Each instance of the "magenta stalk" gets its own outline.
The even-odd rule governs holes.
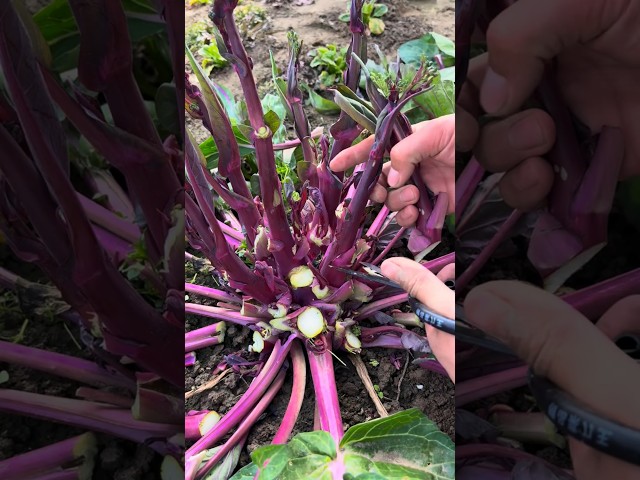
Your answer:
[[[306,346],[313,382],[318,411],[319,420],[321,429],[329,433],[338,445],[344,434],[344,429],[341,416],[333,365],[333,358],[331,354],[331,340],[328,333],[327,334],[317,337],[316,341],[320,340],[323,344],[321,353],[316,351],[309,345]]]
[[[258,319],[241,315],[237,312],[215,307],[190,303],[185,303],[185,313],[190,314],[195,314],[233,323],[251,328],[260,320]]]
[[[247,390],[239,401],[223,416],[221,420],[212,430],[208,432],[186,451],[187,462],[192,457],[204,450],[212,447],[227,434],[230,430],[241,422],[255,405],[273,381],[289,352],[292,342],[296,337],[292,334],[283,345],[278,339],[269,358],[262,368],[259,374],[252,382]]]
[[[22,480],[53,473],[59,473],[50,470],[58,470],[64,465],[82,459],[82,464],[79,468],[75,478],[90,479],[93,471],[94,457],[97,452],[96,439],[95,435],[91,433],[87,433],[38,449],[0,461],[0,477],[4,480]]]
[[[74,399],[70,399],[6,389],[0,389],[0,410],[11,414],[22,415],[70,425],[126,439],[138,443],[150,442],[154,440],[165,439],[177,434],[180,429],[175,425],[139,421],[134,419],[130,410],[103,404]],[[160,440],[151,443],[150,447],[162,454],[169,453],[168,445]]]
[[[456,386],[456,407],[460,407],[474,401],[502,392],[521,387],[527,384],[527,378],[528,366],[522,366],[460,382]]]
[[[242,303],[242,300],[236,296],[226,292],[216,289],[190,283],[185,283],[185,292],[201,295],[219,301],[233,303]]]
[[[91,385],[106,385],[126,388],[130,390],[135,390],[135,383],[122,376],[112,374],[100,367],[96,363],[58,353],[46,351],[9,342],[0,341],[0,361],[19,365]]]
[[[189,367],[194,365],[196,360],[196,356],[194,352],[189,352],[185,354],[185,367]]]
[[[206,464],[199,469],[196,476],[197,480],[202,479],[206,473],[210,471],[239,441],[247,435],[249,430],[271,403],[273,399],[282,387],[285,378],[286,370],[280,369],[278,374],[270,386],[260,400],[248,415],[244,419],[240,424],[234,433]]]
[[[403,226],[396,234],[393,238],[383,250],[371,263],[377,265],[383,261],[387,256],[389,252],[397,242],[405,233],[407,229]]]
[[[628,296],[633,295],[640,294],[640,269],[636,269],[631,271],[606,280],[574,292],[559,297],[594,322],[601,317],[614,303]]]
[[[373,314],[379,311],[392,306],[406,302],[408,299],[408,295],[409,294],[405,293],[400,294],[370,303],[363,307],[354,318],[356,321],[367,318]]]
[[[460,295],[468,284],[477,274],[487,262],[496,250],[508,236],[516,224],[524,213],[518,210],[514,210],[506,221],[500,227],[497,233],[491,239],[469,266],[461,274],[456,281],[456,298]]]
[[[224,339],[224,333],[220,333],[220,334],[213,336],[198,338],[189,341],[185,343],[185,352],[187,353],[191,352],[208,347],[217,345],[223,343]]]
[[[193,330],[189,332],[185,333],[185,341],[192,341],[198,339],[210,337],[221,333],[225,332],[226,326],[224,322],[216,322],[218,323],[211,324],[199,329]]]
[[[306,383],[306,364],[304,355],[299,342],[293,342],[291,349],[290,356],[293,369],[293,384],[290,399],[281,424],[272,440],[272,444],[283,444],[288,441],[299,415],[303,402]]]

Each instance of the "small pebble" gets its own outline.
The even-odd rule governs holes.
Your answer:
[[[416,387],[418,390],[422,390],[424,389],[424,385],[420,384],[416,385]]]

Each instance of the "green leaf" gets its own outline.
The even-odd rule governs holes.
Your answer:
[[[452,41],[441,35],[436,34],[432,32],[420,38],[406,42],[399,47],[398,52],[401,59],[406,63],[411,63],[418,67],[423,57],[432,61],[436,55],[441,54],[445,67],[449,67],[455,65],[455,56],[450,54],[451,50],[455,55],[455,46]]]
[[[1,371],[0,372],[0,384],[8,382],[9,378],[9,375],[7,371],[3,370]]]
[[[435,32],[431,32],[430,34],[434,41],[437,46],[442,53],[448,56],[455,58],[455,43],[450,39],[442,35]]]
[[[368,25],[372,35],[380,35],[384,32],[385,26],[384,21],[378,18],[370,18]]]
[[[264,120],[266,125],[271,131],[273,133],[277,132],[281,125],[281,120],[277,114],[273,110],[269,110],[264,116]]]
[[[374,10],[372,16],[378,18],[379,18],[385,15],[388,11],[388,9],[387,5],[383,4],[375,4]]]
[[[418,479],[455,479],[455,465],[454,444],[448,436],[439,430],[436,425],[417,409],[410,409],[387,417],[356,425],[348,430],[340,443],[340,447],[344,455],[347,471],[353,474],[368,472],[380,474],[387,480],[413,478]]]
[[[239,459],[243,446],[242,444],[237,444],[230,452],[225,455],[223,459],[214,466],[203,478],[203,480],[215,480],[223,478],[229,478],[231,474],[235,469]],[[206,451],[206,454],[203,456],[201,465],[205,463],[223,447],[219,446]],[[257,471],[257,467],[254,466],[254,476]],[[246,469],[243,468],[241,471]]]
[[[359,103],[348,98],[343,95],[337,90],[335,90],[334,95],[335,103],[356,122],[364,128],[371,132],[375,132],[377,120],[374,114],[373,114]]]
[[[309,99],[310,103],[319,113],[329,115],[335,115],[340,113],[340,107],[330,100],[326,99],[311,89],[307,84],[301,83],[300,86],[306,90],[309,95]]]
[[[455,66],[451,66],[453,67],[448,67],[441,70],[439,72],[440,77],[443,82],[446,81],[450,81],[455,83]]]
[[[344,479],[353,480],[406,480],[410,479],[433,480],[449,480],[454,478],[455,468],[454,443],[417,409],[411,409],[390,416],[354,426],[347,431],[340,445],[340,454],[338,458],[336,446],[329,432],[317,431],[298,434],[287,445],[269,445],[256,449],[251,455],[253,464],[240,470],[231,480],[249,480],[249,476],[258,474],[258,480],[298,480],[302,479],[333,480],[332,463],[342,461],[345,470]]]
[[[350,13],[343,13],[339,16],[339,20],[345,22],[350,22]]]
[[[439,117],[450,114],[455,113],[455,87],[453,82],[448,80],[446,81],[436,83],[430,90],[419,95],[414,98],[413,101],[422,107],[432,112],[434,117]]]
[[[286,112],[287,116],[289,120],[293,121],[293,113],[287,101],[285,91],[286,93],[287,87],[286,83],[282,78],[278,78],[279,70],[275,61],[272,50],[270,53],[270,59],[272,71],[272,77],[277,94],[280,99],[282,105]]]
[[[254,463],[250,463],[241,469],[228,479],[231,480],[253,480],[258,472],[258,467]]]
[[[253,196],[260,196],[260,186],[259,175],[257,174],[252,174],[250,180],[250,190]]]
[[[370,1],[368,1],[364,3],[362,10],[362,14],[365,19],[371,16],[374,10],[374,2]]]

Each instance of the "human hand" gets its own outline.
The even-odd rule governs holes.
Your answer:
[[[416,166],[418,166],[421,178],[434,194],[446,192],[449,202],[448,214],[455,210],[455,118],[454,114],[415,124],[414,133],[394,146],[390,153],[391,161],[385,164],[379,181],[370,196],[373,201],[386,204],[389,209],[398,212],[396,219],[398,224],[404,227],[411,227],[418,219],[418,210],[415,205],[419,198],[418,188],[413,185],[405,185],[410,178]],[[358,144],[343,151],[331,161],[330,168],[335,171],[343,171],[356,165],[367,161],[369,154],[374,142],[374,136],[370,136]],[[397,189],[388,192],[388,187]]]
[[[596,326],[559,298],[533,286],[513,281],[495,281],[483,284],[470,291],[465,301],[464,308],[469,322],[505,343],[533,369],[536,374],[547,378],[570,395],[584,403],[588,408],[608,419],[636,429],[640,429],[640,408],[637,401],[640,396],[640,365],[620,350],[611,340],[626,332],[640,332],[640,296],[632,296],[618,302],[605,313]],[[610,478],[628,480],[640,478],[640,467],[633,465],[600,452],[570,437],[569,441],[576,478],[583,480]]]
[[[397,283],[407,292],[434,312],[452,319],[455,318],[455,293],[447,287],[444,282],[455,278],[455,263],[449,264],[440,271],[437,276],[420,264],[410,259],[401,257],[394,257],[384,261],[381,266],[382,273],[391,280]],[[444,368],[451,379],[455,384],[455,336],[437,329],[429,325],[425,325],[428,341],[434,355]]]
[[[548,113],[538,109],[519,110],[540,82],[545,63],[557,58],[557,82],[568,107],[595,135],[606,125],[620,128],[624,136],[625,156],[621,172],[622,179],[640,173],[640,125],[636,113],[640,92],[636,87],[640,79],[640,31],[635,27],[640,14],[640,3],[629,0],[616,0],[605,2],[597,0],[520,0],[506,9],[493,20],[487,31],[488,54],[476,58],[470,65],[468,82],[460,96],[460,102],[467,102],[465,109],[473,111],[469,101],[473,95],[482,111],[501,118],[484,127],[475,151],[477,160],[490,172],[507,172],[500,182],[500,191],[506,202],[513,207],[528,210],[539,206],[551,189],[554,179],[552,166],[540,157],[550,150],[555,141],[555,127]]]

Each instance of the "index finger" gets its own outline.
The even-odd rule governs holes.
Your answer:
[[[375,138],[373,134],[359,143],[342,151],[330,162],[329,166],[331,170],[340,172],[348,169],[366,161],[372,148]]]

